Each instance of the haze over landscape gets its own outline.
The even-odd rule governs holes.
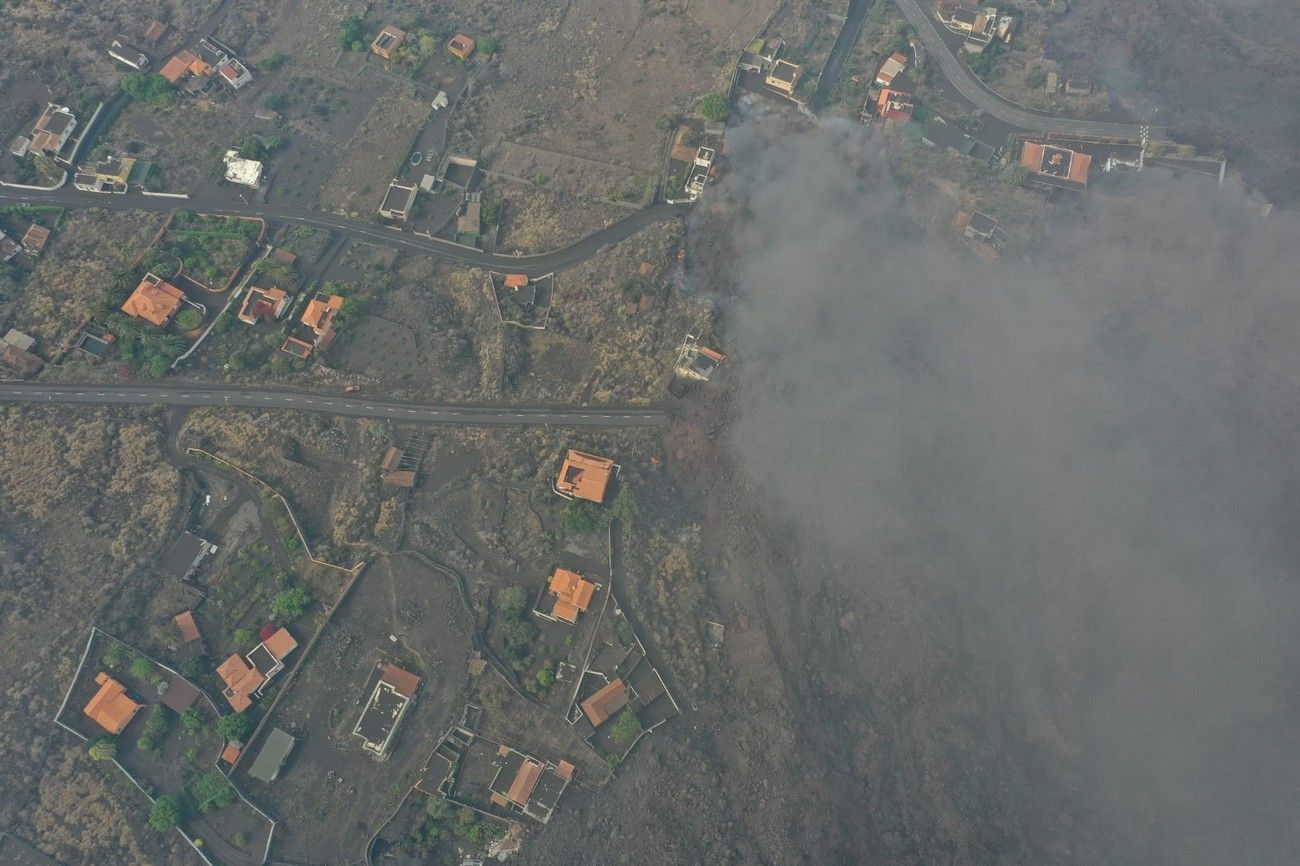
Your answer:
[[[244,0],[7,0],[0,11],[0,866],[473,866],[477,864],[865,864],[887,866],[1280,866],[1300,862],[1300,210],[1300,3],[1291,0]]]
[[[722,186],[723,201],[745,213],[733,231],[735,296],[724,301],[739,381],[728,445],[763,501],[830,560],[844,596],[861,605],[863,632],[888,631],[898,657],[942,655],[968,687],[924,698],[940,715],[956,717],[973,693],[993,757],[991,784],[960,818],[971,830],[1006,809],[1021,826],[987,854],[1011,854],[1023,845],[1075,862],[1280,863],[1300,858],[1295,794],[1300,777],[1295,709],[1299,654],[1292,636],[1300,593],[1295,579],[1297,472],[1294,443],[1300,375],[1297,220],[1291,213],[1261,217],[1260,202],[1234,185],[1222,190],[1149,171],[1123,191],[1100,192],[1054,216],[1044,241],[1019,262],[984,270],[906,227],[900,217],[907,204],[856,127],[827,124],[790,134],[768,121],[739,128],[730,139],[737,168]],[[865,707],[882,697],[873,690],[892,658],[862,658]],[[948,626],[907,632],[912,617]]]

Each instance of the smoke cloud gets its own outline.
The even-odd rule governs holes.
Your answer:
[[[1185,184],[1155,171],[1102,182],[1086,196],[1055,209],[1046,236],[1018,260],[989,267],[953,243],[941,213],[928,234],[916,228],[918,212],[857,127],[828,125],[798,130],[758,121],[730,134],[731,172],[699,219],[700,268],[733,285],[722,300],[737,410],[728,432],[729,453],[776,519],[793,526],[810,584],[829,574],[827,629],[849,611],[849,637],[825,641],[822,661],[850,669],[872,718],[855,736],[891,739],[900,768],[858,762],[866,790],[880,792],[882,775],[902,781],[863,803],[867,826],[887,811],[914,841],[890,849],[896,859],[943,857],[960,862],[1300,863],[1300,740],[1296,723],[1300,547],[1296,412],[1300,404],[1300,219],[1277,211],[1267,218],[1241,189]]]

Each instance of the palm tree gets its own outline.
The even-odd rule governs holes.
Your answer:
[[[1028,168],[1018,160],[1014,160],[1003,166],[1000,173],[1000,178],[1002,182],[1012,186],[1018,186],[1024,183],[1028,175]]]

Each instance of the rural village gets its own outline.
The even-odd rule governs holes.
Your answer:
[[[0,860],[21,863],[124,862],[234,864],[473,864],[527,853],[533,838],[593,810],[638,760],[661,768],[672,752],[642,753],[703,724],[732,669],[727,642],[754,627],[711,593],[699,513],[680,505],[688,454],[712,454],[719,429],[710,421],[665,443],[661,431],[675,405],[705,417],[732,364],[713,299],[692,270],[689,220],[732,171],[729,135],[756,115],[784,128],[838,122],[887,155],[912,217],[984,268],[998,268],[1039,242],[1052,209],[1155,167],[1221,185],[1225,155],[1179,142],[1103,89],[1096,72],[1049,59],[1054,2],[995,7],[956,0],[889,2],[648,2],[639,22],[593,23],[607,4],[183,2],[106,5],[65,28],[49,55],[33,47],[44,26],[7,10],[15,57],[3,70],[0,172],[0,386],[26,389],[37,425],[85,429],[108,467],[82,475],[59,444],[5,447],[34,466],[50,458],[78,480],[47,482],[79,500],[56,506],[38,480],[5,482],[8,508],[39,516],[46,528],[0,551],[0,561],[35,580],[55,567],[123,575],[118,589],[81,586],[59,593],[78,613],[51,627],[18,626],[15,634],[41,645],[43,739],[75,741],[96,774],[95,805],[153,833],[57,831],[50,801],[6,806]],[[128,404],[82,421],[65,405],[96,400]],[[973,103],[940,54],[982,89]]]

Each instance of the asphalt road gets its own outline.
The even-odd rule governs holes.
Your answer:
[[[52,385],[36,383],[0,382],[0,402],[126,405],[229,406],[324,412],[337,415],[386,419],[408,423],[430,423],[473,426],[544,425],[594,427],[664,426],[668,421],[667,411],[656,408],[605,406],[601,407],[436,405],[373,400],[358,395],[259,388],[226,387],[200,383],[156,385],[114,385],[98,384]]]
[[[295,206],[242,202],[236,199],[151,197],[136,192],[121,195],[84,192],[69,186],[53,191],[35,191],[0,187],[0,206],[29,205],[130,210],[164,213],[175,210],[199,213],[260,217],[271,220],[322,228],[354,238],[398,249],[423,253],[449,263],[533,275],[546,274],[583,261],[605,246],[625,239],[646,226],[684,215],[686,206],[662,204],[643,209],[563,249],[531,256],[492,255],[445,241],[421,237],[411,232],[348,219]]]
[[[957,92],[974,106],[1010,125],[1032,132],[1053,132],[1091,136],[1139,139],[1142,124],[1119,123],[1066,118],[1020,107],[1004,99],[979,80],[961,60],[953,54],[938,29],[941,25],[928,10],[934,5],[927,0],[925,6],[918,0],[894,0],[912,27],[921,43],[946,79]]]
[[[840,31],[824,66],[811,106],[813,112],[819,112],[824,107],[832,89],[841,76],[844,63],[858,40],[866,15],[873,2],[884,2],[884,0],[850,0],[845,22]]]

